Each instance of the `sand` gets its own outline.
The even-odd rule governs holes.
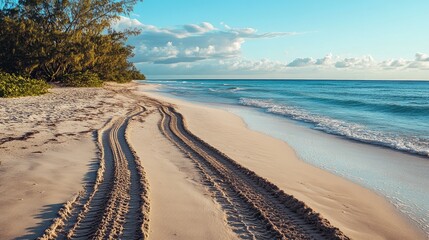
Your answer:
[[[103,89],[54,89],[45,96],[11,99],[0,99],[0,230],[0,239],[32,239],[41,236],[50,225],[49,236],[81,236],[88,233],[100,237],[114,237],[147,236],[151,239],[232,239],[261,234],[265,236],[318,236],[318,230],[303,218],[304,214],[322,213],[319,221],[330,221],[319,226],[324,231],[338,226],[338,237],[345,235],[354,239],[426,239],[423,234],[382,197],[360,186],[303,162],[285,142],[248,129],[240,118],[229,112],[162,96],[148,92],[143,94],[174,104],[178,112],[183,114],[186,127],[166,124],[175,114],[170,113],[165,104],[138,96],[155,86],[138,86],[139,91],[130,92],[138,87],[134,84],[123,85],[109,84]],[[292,230],[278,222],[280,214],[290,214],[296,227]],[[300,213],[289,212],[290,205],[283,205],[282,201],[293,202]],[[52,224],[62,206],[70,200],[63,214]],[[264,224],[273,226],[265,235]],[[236,190],[244,193],[242,197],[236,196]],[[270,203],[279,207],[270,210]],[[100,227],[87,230],[88,225]],[[185,132],[181,141],[176,137]],[[271,183],[265,183],[261,177],[268,179]],[[254,198],[250,208],[248,200]],[[194,135],[204,140],[202,144]],[[276,192],[277,187],[285,192]],[[208,144],[217,149],[212,151]]]
[[[150,218],[150,239],[236,239],[235,235],[228,226],[225,225],[224,214],[218,205],[214,202],[200,183],[201,178],[193,165],[186,156],[182,153],[169,141],[162,135],[157,126],[160,119],[159,114],[154,114],[146,119],[144,123],[134,122],[131,126],[132,130],[130,139],[145,168],[150,185],[150,192],[149,196],[151,205]]]
[[[44,96],[9,99],[0,99],[0,130],[2,142],[0,146],[0,239],[33,239],[39,236],[51,223],[61,206],[81,190],[83,185],[94,179],[97,161],[97,152],[93,131],[103,126],[104,122],[114,115],[127,111],[123,107],[127,99],[102,89],[75,89],[52,89],[50,93]],[[26,135],[30,135],[26,140],[21,138]]]
[[[138,166],[130,164],[129,159],[140,161],[140,156],[133,157],[133,150],[125,138],[128,122],[120,120],[128,116],[129,121],[136,125],[133,130],[137,133],[136,150],[144,157],[149,169],[150,183],[142,182],[146,188],[152,183],[156,187],[152,193],[151,239],[220,239],[236,239],[235,235],[225,223],[225,217],[221,209],[210,197],[199,182],[198,175],[181,152],[162,136],[158,129],[156,119],[148,126],[143,128],[141,122],[132,120],[132,111],[138,106],[138,101],[120,92],[130,86],[110,84],[104,89],[52,89],[50,93],[44,96],[13,99],[0,99],[0,115],[1,131],[0,154],[2,154],[0,169],[0,239],[34,239],[43,235],[46,229],[51,230],[44,238],[50,239],[57,235],[61,237],[72,232],[76,238],[88,233],[87,225],[98,224],[105,229],[112,229],[111,232],[97,231],[96,235],[101,237],[116,231],[125,238],[139,236],[129,229],[139,232],[141,224],[143,229],[149,218],[140,219],[141,212],[148,216],[148,209],[142,210],[140,206],[144,204],[149,209],[149,200],[138,189]],[[124,161],[115,163],[120,172],[117,180],[112,163],[111,152],[114,147],[120,149],[116,154],[122,155]],[[158,134],[159,141],[152,145],[151,151],[145,151],[145,142],[152,143],[152,133]],[[121,202],[130,206],[128,210],[122,211],[115,206],[111,206],[110,202]],[[157,154],[158,150],[170,147],[171,154]],[[108,218],[119,219],[105,222],[92,216],[104,216]],[[105,201],[109,195],[115,195],[120,199]],[[103,170],[101,176],[96,177],[103,159]],[[103,185],[113,185],[113,194]],[[127,179],[126,168],[134,169]],[[167,161],[154,163],[152,159]],[[126,196],[131,187],[133,194]],[[58,212],[62,210],[62,217],[58,218]],[[99,178],[101,180],[98,186],[94,185]],[[121,219],[126,219],[127,223],[123,225]],[[109,136],[113,136],[113,142],[109,140]],[[67,202],[67,209],[62,208]],[[117,186],[116,183],[126,183]],[[84,206],[89,210],[83,211]],[[102,151],[105,156],[100,157]]]

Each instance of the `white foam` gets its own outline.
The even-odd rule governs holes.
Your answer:
[[[281,104],[276,104],[271,100],[242,98],[239,101],[241,105],[256,107],[264,109],[268,112],[275,114],[286,116],[295,120],[302,121],[313,124],[315,129],[323,131],[332,134],[343,136],[355,140],[367,143],[375,144],[425,156],[429,156],[429,141],[425,139],[421,139],[416,137],[402,136],[396,134],[392,134],[371,130],[362,125],[354,123],[339,120],[328,117],[310,113],[304,110],[294,107]]]

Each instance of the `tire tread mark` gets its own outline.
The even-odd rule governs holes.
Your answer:
[[[200,161],[204,161],[209,165],[223,177],[223,181],[227,182],[248,205],[254,210],[256,218],[262,219],[267,223],[266,230],[275,233],[276,238],[289,239],[350,239],[338,229],[334,227],[325,219],[315,212],[301,201],[292,196],[287,194],[269,181],[259,176],[252,171],[242,166],[221,152],[193,134],[187,128],[183,116],[170,106],[159,105],[159,109],[165,119],[166,115],[171,119],[169,124],[164,124],[165,127],[170,129],[164,133],[172,135],[175,144],[179,145],[192,155],[197,155]]]
[[[149,230],[149,212],[150,208],[148,194],[149,186],[144,169],[129,140],[129,124],[133,117],[139,115],[145,116],[146,107],[138,106],[124,117],[115,117],[109,120],[102,128],[97,131],[97,143],[99,163],[95,180],[92,185],[77,194],[61,208],[53,222],[38,239],[116,239],[121,238],[125,230],[133,239],[147,239]],[[133,180],[138,193],[130,193],[131,179],[130,174],[135,174]],[[136,205],[132,214],[129,210],[130,199],[135,195],[138,199],[133,200]],[[105,151],[111,151],[113,163],[106,163]],[[125,156],[123,147],[128,148],[132,158]],[[127,219],[131,219],[130,229],[124,229]],[[85,190],[92,190],[86,194]]]

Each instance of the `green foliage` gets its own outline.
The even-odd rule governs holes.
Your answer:
[[[88,72],[81,73],[79,72],[80,73],[69,74],[65,75],[64,78],[63,83],[64,81],[65,86],[72,87],[100,87],[103,85],[103,81],[100,80],[97,74],[92,73]]]
[[[135,76],[143,77],[128,60],[133,54],[131,46],[125,44],[128,36],[138,32],[130,30],[119,32],[111,29],[111,23],[122,15],[128,14],[139,0],[21,0],[17,1],[9,0],[0,0],[0,68],[6,72],[43,79],[47,81],[64,81],[66,75],[74,74],[78,72],[84,73],[88,72],[96,74],[101,80],[125,82],[132,80]]]
[[[11,97],[32,96],[39,95],[47,93],[50,86],[49,84],[42,80],[33,79],[15,75],[16,74],[0,73],[0,97]]]

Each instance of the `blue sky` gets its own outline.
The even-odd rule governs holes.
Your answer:
[[[133,13],[120,19],[115,27],[121,29],[129,27],[142,29],[141,35],[130,38],[129,44],[136,46],[134,61],[138,67],[151,78],[302,78],[389,79],[429,79],[429,32],[427,26],[429,19],[429,1],[369,0],[350,1],[340,0],[299,0],[295,1],[279,0],[219,0],[215,1],[199,0],[146,0],[136,6]]]

